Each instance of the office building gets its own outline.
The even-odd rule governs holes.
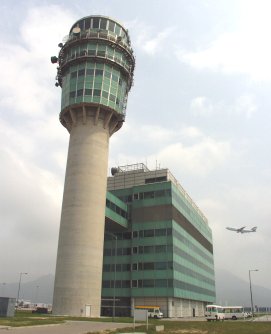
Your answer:
[[[130,315],[134,306],[139,305],[159,305],[165,317],[203,316],[205,305],[215,302],[215,285],[212,234],[207,219],[168,169],[158,169],[150,171],[144,164],[136,164],[116,168],[112,168],[112,175],[107,180],[107,190],[106,215],[103,272],[102,303],[101,315]]]

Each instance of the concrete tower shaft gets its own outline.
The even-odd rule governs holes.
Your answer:
[[[61,315],[100,317],[104,229],[109,137],[123,125],[125,115],[127,96],[133,82],[134,58],[127,31],[117,22],[109,18],[101,16],[89,16],[78,21],[74,24],[65,40],[65,44],[59,43],[60,51],[58,57],[52,57],[51,61],[58,64],[56,86],[62,86],[62,102],[60,116],[60,120],[70,133],[70,138],[65,180],[56,269],[53,305],[53,313]]]

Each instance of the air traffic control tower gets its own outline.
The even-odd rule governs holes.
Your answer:
[[[86,17],[79,20],[71,27],[69,34],[59,46],[60,50],[58,57],[51,57],[51,62],[57,64],[57,73],[55,85],[62,87],[62,99],[60,117],[60,121],[70,134],[70,138],[67,162],[58,247],[53,303],[53,313],[59,315],[83,316],[100,317],[104,229],[109,141],[110,136],[120,129],[125,119],[125,112],[128,93],[132,85],[135,61],[130,43],[128,32],[123,26],[110,18],[96,15]]]

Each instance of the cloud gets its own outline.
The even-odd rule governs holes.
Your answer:
[[[190,107],[193,113],[197,115],[203,115],[208,116],[212,115],[215,111],[215,109],[211,101],[211,100],[204,96],[198,96],[193,99],[190,104]]]
[[[169,39],[175,29],[175,28],[171,26],[163,29],[157,29],[157,27],[153,27],[145,24],[145,23],[138,20],[134,20],[127,23],[130,29],[131,28],[135,27],[137,34],[133,38],[133,44],[136,49],[142,51],[148,55],[152,56],[165,49]]]
[[[0,60],[2,67],[2,74],[5,79],[0,82],[1,101],[0,106],[3,110],[10,109],[10,112],[15,113],[20,115],[24,114],[35,117],[40,116],[45,113],[58,112],[58,110],[54,110],[55,107],[59,108],[59,100],[54,90],[54,78],[56,74],[56,69],[50,62],[50,56],[57,52],[57,45],[61,40],[63,36],[67,33],[67,29],[73,20],[72,15],[64,11],[61,7],[54,6],[49,6],[34,8],[29,11],[19,31],[21,45],[0,43]]]
[[[50,56],[59,51],[57,45],[67,32],[67,28],[74,22],[73,14],[58,6],[38,6],[29,10],[22,23],[18,27],[19,38],[14,45],[11,39],[0,42],[0,59],[2,66],[2,75],[6,78],[0,82],[0,106],[1,110],[0,131],[1,184],[0,209],[1,227],[0,242],[5,252],[1,254],[0,259],[1,266],[5,269],[7,279],[12,279],[16,271],[24,270],[39,275],[54,271],[54,264],[57,245],[57,241],[63,185],[63,177],[66,160],[63,156],[67,150],[68,133],[59,123],[58,116],[60,109],[60,90],[54,87],[54,78],[57,70],[50,62]]]
[[[271,81],[271,69],[269,65],[271,56],[271,47],[269,41],[269,32],[271,29],[271,22],[268,13],[270,13],[271,7],[270,1],[240,1],[239,11],[237,17],[236,27],[234,31],[229,31],[222,34],[212,41],[207,45],[206,44],[194,51],[179,49],[176,53],[179,60],[199,70],[207,69],[228,74],[243,74],[247,75],[253,80],[264,80]]]
[[[206,175],[227,162],[232,153],[230,143],[226,141],[219,141],[215,138],[206,135],[196,127],[188,126],[176,126],[175,130],[161,127],[163,126],[150,125],[142,127],[130,123],[129,128],[126,128],[127,136],[129,132],[129,145],[126,146],[127,140],[123,139],[126,135],[125,132],[120,133],[117,137],[113,138],[114,142],[114,147],[118,147],[118,152],[123,151],[121,155],[116,152],[117,157],[114,164],[124,165],[128,162],[131,163],[148,161],[149,168],[155,168],[157,161],[163,166],[167,167],[173,170],[181,170],[191,175]],[[140,148],[137,154],[135,149],[133,150],[134,154],[131,156],[130,149],[131,146]],[[145,156],[142,155],[142,147],[144,147]]]
[[[227,114],[231,116],[243,116],[248,119],[252,117],[255,112],[257,112],[258,108],[257,104],[256,104],[254,96],[247,94],[245,94],[238,97],[234,100],[232,104],[229,104],[229,102],[222,101],[214,102],[209,98],[205,96],[200,96],[196,97],[192,100],[190,104],[190,108],[193,114],[197,116],[203,116],[207,117],[212,116],[223,113],[225,115]]]
[[[184,172],[188,173],[191,175],[200,175],[202,176],[210,173],[216,168],[224,163],[229,159],[230,153],[230,144],[226,142],[219,142],[211,138],[206,137],[197,143],[191,145],[185,146],[180,142],[172,144],[162,149],[157,155],[159,159],[163,164],[176,169],[180,168]]]

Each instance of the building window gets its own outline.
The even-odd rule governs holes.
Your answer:
[[[131,271],[131,267],[130,263],[126,264],[122,264],[122,271]]]
[[[146,288],[153,288],[155,285],[155,280],[151,279],[147,279],[143,280],[143,287]]]
[[[158,287],[167,287],[167,279],[157,279],[155,282],[155,286]]]
[[[147,263],[143,263],[143,270],[154,270],[155,266],[156,265],[152,262],[145,262]]]
[[[130,280],[123,280],[122,283],[122,288],[130,288]]]
[[[133,231],[133,239],[139,238],[138,237],[138,231]]]
[[[156,230],[144,230],[144,237],[154,237],[155,231]]]
[[[167,234],[167,229],[156,229],[155,232],[155,236],[166,236]]]
[[[131,255],[131,248],[123,248],[123,253],[121,254],[126,255]]]
[[[138,269],[138,264],[137,263],[133,263],[132,265],[132,269],[133,271],[137,271]]]
[[[133,247],[132,250],[133,250],[133,254],[137,254],[138,252],[138,247]]]
[[[150,253],[154,253],[154,246],[144,246],[144,253],[146,254]]]
[[[155,248],[155,252],[158,253],[163,253],[167,252],[167,246],[165,245],[156,245]]]
[[[131,238],[131,232],[126,232],[124,233],[123,234],[123,239],[126,240],[130,240]]]
[[[144,192],[144,199],[149,199],[154,198],[154,191],[150,191],[152,192]]]
[[[138,286],[138,281],[136,280],[132,280],[132,288],[137,288]]]
[[[109,280],[105,280],[103,281],[102,282],[102,287],[105,288],[110,288],[110,281]]]
[[[155,265],[155,269],[158,270],[166,270],[168,267],[168,262],[156,262]]]

